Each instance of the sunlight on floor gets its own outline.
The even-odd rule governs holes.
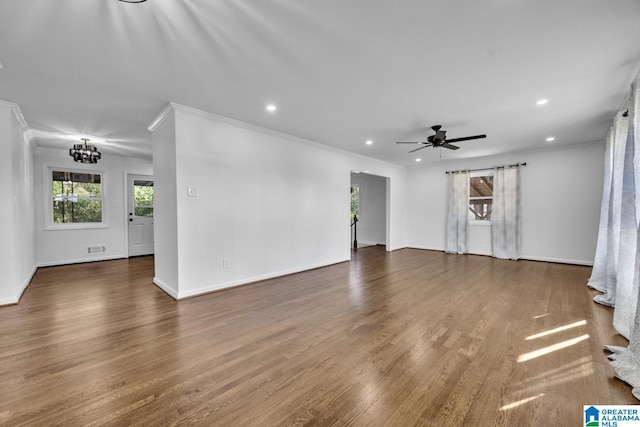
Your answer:
[[[529,402],[537,399],[544,396],[545,394],[546,393],[542,393],[535,396],[533,396],[511,403],[503,406],[499,409],[502,411],[508,410],[516,407]]]
[[[578,359],[553,369],[545,371],[534,376],[529,377],[521,383],[525,387],[529,384],[533,384],[546,381],[552,378],[560,378],[568,375],[570,376],[587,371],[593,371],[592,365],[593,363],[590,356],[585,356]]]
[[[534,376],[528,378],[513,385],[517,393],[520,393],[520,390],[524,390],[529,393],[548,391],[550,387],[577,380],[594,374],[594,370],[592,361],[590,357],[583,357],[579,359],[563,365],[557,368],[549,370]]]
[[[587,324],[586,320],[582,320],[577,322],[552,329],[533,335],[526,337],[525,340],[531,340],[535,339],[556,333],[577,327],[582,326]]]
[[[532,318],[536,319],[548,316],[550,315],[550,313],[546,313],[541,315],[535,316]]]
[[[591,357],[585,356],[557,367],[508,385],[504,391],[505,393],[502,402],[514,401],[499,408],[502,411],[510,410],[527,403],[538,399],[546,395],[552,395],[558,392],[559,388],[567,387],[564,384],[580,381],[584,378],[594,375],[593,363]],[[523,395],[529,397],[523,399]]]
[[[520,355],[517,360],[518,363],[523,362],[534,359],[541,356],[546,355],[555,351],[569,347],[576,344],[589,338],[589,334],[586,334],[579,337],[568,340],[546,347],[527,353]]]

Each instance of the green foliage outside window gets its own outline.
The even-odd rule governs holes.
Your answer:
[[[97,174],[81,173],[77,173],[62,171],[52,171],[52,180],[53,222],[57,224],[68,223],[98,223],[102,222],[102,190],[101,175]]]
[[[152,181],[134,181],[134,216],[154,217],[154,212],[153,208],[154,200],[154,189]]]

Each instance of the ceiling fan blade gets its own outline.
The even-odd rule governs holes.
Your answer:
[[[446,139],[447,144],[448,143],[464,141],[469,140],[486,138],[486,135],[482,134],[484,135],[479,135],[464,137],[460,138]]]
[[[399,144],[416,144],[421,143],[416,141],[411,142],[405,141],[398,141],[394,143]]]
[[[409,153],[413,153],[414,152],[428,147],[432,145],[423,145],[423,146],[410,151],[409,152]]]
[[[447,142],[443,143],[439,146],[453,150],[456,150],[460,148],[460,147],[452,145]]]

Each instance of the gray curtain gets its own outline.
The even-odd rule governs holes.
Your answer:
[[[589,286],[601,292],[606,292],[607,286],[607,268],[609,249],[609,245],[611,234],[609,231],[610,223],[610,215],[609,215],[611,200],[612,174],[615,133],[615,123],[610,129],[607,135],[606,141],[604,171],[604,178],[599,228],[597,242],[596,251],[592,273],[588,281]],[[622,117],[620,112],[614,121],[616,122]]]
[[[520,257],[522,234],[520,171],[520,166],[506,166],[495,169],[493,181],[493,205],[491,231],[492,241],[492,255],[497,258],[516,260]]]
[[[593,299],[598,303],[609,306],[615,306],[621,232],[621,220],[623,176],[629,127],[629,121],[622,111],[617,114],[608,138],[606,153],[610,154],[604,158],[611,163],[609,167],[605,164],[605,187],[603,191],[603,195],[598,242],[592,275],[589,281],[590,286],[604,293],[604,295],[598,295]],[[606,234],[606,242],[602,236]],[[606,209],[606,216],[602,213]],[[608,198],[605,197],[608,191]]]
[[[633,84],[631,92],[627,135],[622,166],[622,181],[619,188],[612,184],[612,193],[618,190],[620,197],[620,210],[619,233],[615,282],[615,291],[614,326],[618,332],[629,340],[629,347],[613,346],[606,346],[613,353],[609,355],[617,377],[631,385],[636,398],[640,399],[640,313],[638,301],[640,297],[639,280],[640,256],[638,219],[640,198],[640,159],[636,159],[636,154],[640,155],[640,127],[638,122],[640,110],[640,96],[638,92],[638,79]]]
[[[448,174],[448,204],[446,230],[446,253],[464,254],[468,252],[467,236],[468,226],[469,190],[469,171]]]

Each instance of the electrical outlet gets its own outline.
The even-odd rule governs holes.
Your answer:
[[[222,265],[223,269],[228,269],[230,264],[230,260],[227,258],[223,258],[222,261]]]

